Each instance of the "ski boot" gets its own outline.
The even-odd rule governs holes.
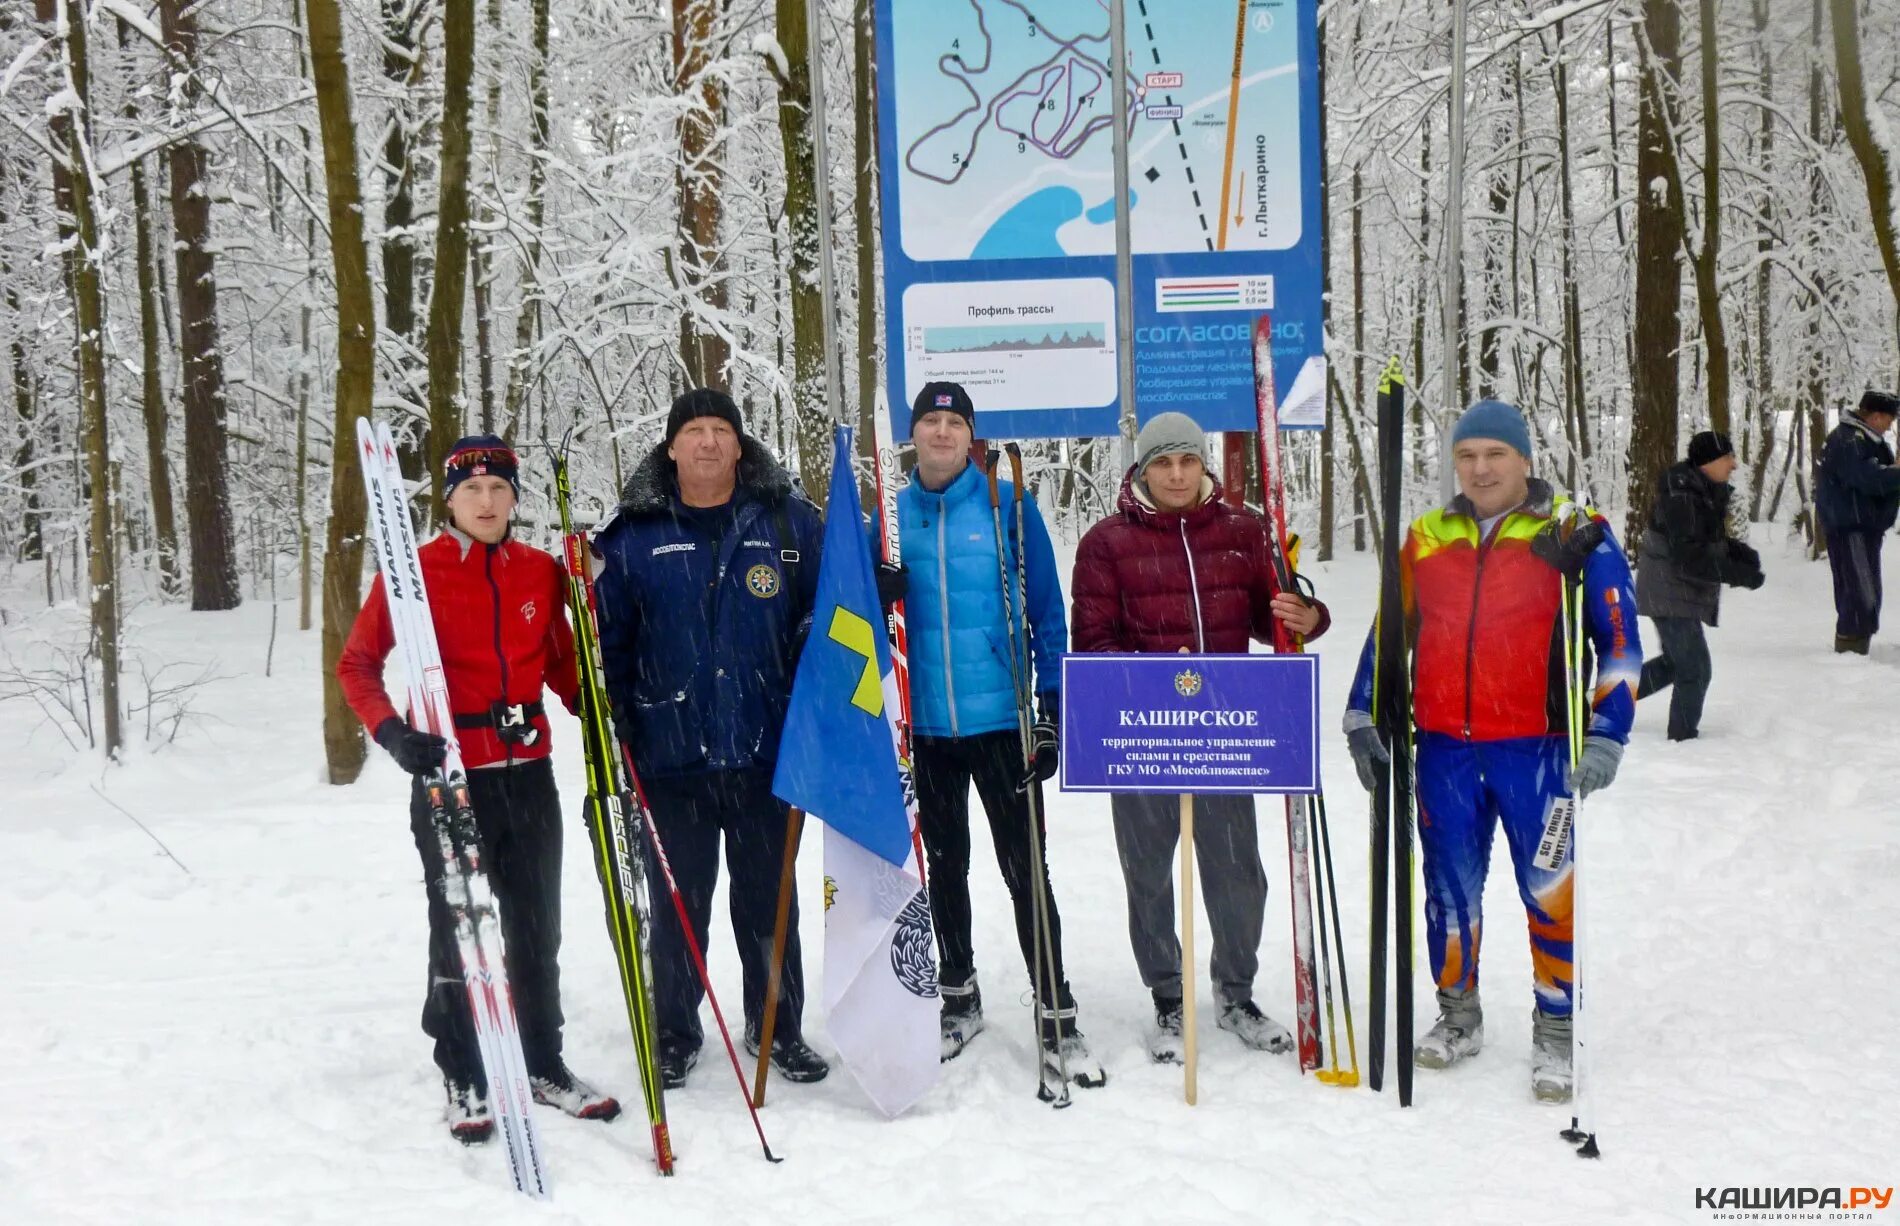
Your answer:
[[[948,1062],[962,1053],[964,1047],[985,1028],[980,992],[974,974],[965,984],[958,986],[940,985],[943,1002],[940,1017],[941,1049],[939,1062]]]
[[[1155,1027],[1147,1035],[1147,1044],[1151,1060],[1159,1064],[1181,1064],[1185,1062],[1184,1021],[1184,1005],[1181,997],[1154,992],[1153,997],[1155,1012]]]
[[[568,1115],[579,1119],[611,1121],[621,1113],[621,1107],[616,1099],[599,1091],[574,1075],[560,1060],[545,1075],[529,1077],[530,1087],[535,1102],[556,1107]]]
[[[1225,1003],[1219,1012],[1218,1027],[1236,1034],[1242,1043],[1253,1050],[1282,1053],[1293,1049],[1293,1038],[1286,1028],[1263,1013],[1251,999]]]
[[[1534,1096],[1541,1102],[1562,1103],[1571,1101],[1573,1090],[1572,1038],[1573,1027],[1572,1018],[1547,1014],[1540,1009],[1534,1013],[1531,1085]]]
[[[695,1066],[699,1057],[699,1047],[675,1040],[661,1040],[658,1059],[662,1088],[666,1090],[677,1090],[684,1086],[690,1072]]]
[[[774,1035],[770,1064],[787,1080],[796,1083],[814,1083],[823,1080],[829,1073],[829,1063],[799,1037]],[[748,1024],[745,1035],[745,1048],[749,1055],[757,1057],[760,1050],[760,1033]]]
[[[1845,636],[1836,634],[1834,645],[1834,654],[1858,654],[1866,657],[1870,651],[1870,636]]]
[[[452,1136],[465,1146],[488,1142],[494,1134],[494,1122],[484,1088],[472,1080],[461,1080],[445,1075],[444,1083],[447,1100],[445,1115]]]
[[[1065,1069],[1069,1083],[1081,1088],[1099,1088],[1105,1084],[1107,1076],[1076,1025],[1077,1010],[1065,986],[1062,996],[1064,1005],[1057,1009],[1040,1009],[1041,1059],[1045,1082],[1051,1081],[1060,1086]]]
[[[1437,1021],[1415,1047],[1414,1058],[1417,1066],[1438,1070],[1445,1069],[1481,1051],[1483,1044],[1483,1028],[1482,1011],[1476,989],[1440,989],[1437,993],[1440,1013]]]

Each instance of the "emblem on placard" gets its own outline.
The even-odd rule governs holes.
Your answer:
[[[1197,697],[1203,690],[1203,678],[1198,671],[1191,669],[1184,669],[1175,675],[1174,686],[1177,693],[1184,698]]]

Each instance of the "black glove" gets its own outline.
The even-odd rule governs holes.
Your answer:
[[[1047,781],[1057,773],[1059,757],[1060,729],[1060,707],[1059,694],[1052,691],[1039,696],[1037,717],[1031,729],[1027,755],[1028,763],[1026,774],[1019,783],[1018,791],[1027,791],[1032,785]]]
[[[1765,579],[1761,566],[1759,553],[1745,542],[1730,540],[1727,545],[1727,570],[1729,583],[1750,590],[1756,590],[1763,586]]]
[[[447,741],[442,737],[416,729],[398,717],[390,716],[380,723],[374,734],[374,740],[385,749],[405,772],[418,776],[425,775],[441,766],[446,758]]]
[[[888,611],[892,606],[906,597],[908,586],[908,569],[907,565],[879,562],[874,565],[874,577],[877,596],[881,608]]]
[[[1390,753],[1380,732],[1370,724],[1352,729],[1347,733],[1348,748],[1361,784],[1369,792],[1374,790],[1391,761]]]
[[[1602,523],[1595,519],[1579,515],[1560,520],[1554,519],[1535,535],[1531,543],[1531,553],[1573,581],[1581,574],[1588,557],[1605,539],[1606,531]]]

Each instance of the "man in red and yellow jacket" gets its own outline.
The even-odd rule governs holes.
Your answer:
[[[1501,401],[1480,401],[1462,415],[1451,438],[1461,495],[1411,524],[1398,564],[1412,668],[1419,840],[1423,851],[1428,947],[1441,1016],[1415,1049],[1419,1065],[1441,1069],[1480,1051],[1483,1039],[1477,980],[1483,892],[1493,833],[1503,825],[1529,924],[1535,992],[1532,1088],[1545,1101],[1566,1101],[1571,1093],[1572,865],[1568,844],[1561,863],[1548,871],[1532,863],[1555,799],[1587,795],[1613,782],[1631,725],[1642,658],[1630,566],[1602,517],[1531,477],[1531,436],[1519,410]],[[1596,658],[1596,680],[1581,760],[1572,770],[1566,716],[1566,676],[1561,602],[1567,577],[1583,585],[1584,626]],[[1372,720],[1374,645],[1369,635],[1344,721],[1355,764],[1367,789],[1390,754]]]
[[[510,520],[518,495],[518,459],[500,438],[484,435],[461,439],[447,458],[443,488],[451,524],[418,552],[488,875],[499,906],[508,974],[534,1097],[581,1118],[612,1119],[620,1106],[570,1073],[562,1058],[562,1015],[559,1002],[560,886],[563,838],[560,803],[552,772],[550,727],[543,707],[544,686],[574,710],[579,683],[560,567],[550,555],[510,538]],[[493,1131],[482,1066],[459,963],[453,921],[443,893],[441,854],[420,780],[443,763],[447,741],[413,726],[398,714],[382,684],[383,663],[396,644],[382,575],[377,575],[336,667],[347,700],[376,740],[413,777],[410,823],[429,887],[429,982],[421,1020],[446,1083],[450,1132],[466,1143],[488,1140]]]

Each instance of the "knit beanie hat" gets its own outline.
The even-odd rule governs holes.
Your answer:
[[[927,383],[918,393],[913,403],[910,425],[913,434],[920,420],[929,413],[937,411],[951,411],[964,418],[974,435],[974,406],[964,387],[956,382],[939,381]]]
[[[1170,411],[1158,414],[1144,425],[1137,435],[1135,473],[1138,480],[1150,463],[1162,456],[1172,454],[1193,454],[1206,466],[1207,462],[1205,435],[1198,423],[1184,413]]]
[[[1859,413],[1864,417],[1870,414],[1882,414],[1900,417],[1900,397],[1892,393],[1875,390],[1868,390],[1863,395],[1859,403]]]
[[[1731,441],[1727,435],[1716,431],[1702,431],[1693,436],[1688,446],[1687,455],[1689,463],[1698,467],[1712,462],[1720,458],[1733,455],[1734,451]]]
[[[490,434],[465,436],[454,444],[445,462],[442,495],[446,500],[461,482],[473,476],[491,475],[507,479],[519,499],[518,457],[511,447],[498,436]]]
[[[1530,434],[1521,412],[1514,405],[1498,400],[1482,400],[1473,404],[1462,413],[1453,429],[1451,442],[1453,446],[1470,439],[1487,439],[1503,442],[1528,459],[1532,453]]]
[[[738,408],[729,396],[722,392],[708,388],[696,388],[681,394],[673,403],[668,417],[664,442],[670,446],[677,435],[689,422],[702,417],[715,417],[725,421],[743,438],[745,431]]]

